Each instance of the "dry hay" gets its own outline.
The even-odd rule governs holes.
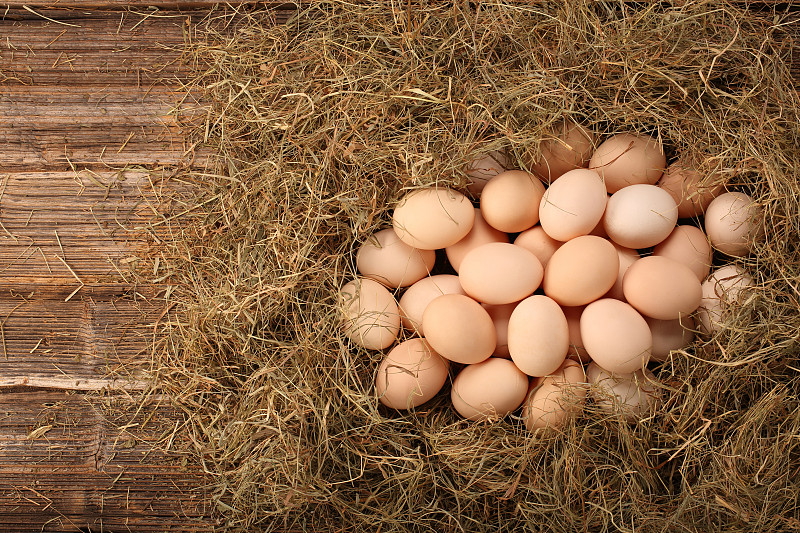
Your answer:
[[[234,531],[741,531],[800,531],[800,414],[798,357],[800,254],[798,250],[800,106],[789,68],[796,20],[774,11],[747,12],[731,4],[703,0],[673,3],[521,3],[315,2],[284,25],[274,25],[271,10],[215,11],[195,29],[187,56],[197,74],[192,86],[213,103],[196,138],[219,151],[220,169],[185,177],[196,185],[197,196],[181,216],[168,221],[173,236],[161,245],[161,259],[171,266],[171,302],[179,318],[161,321],[153,368],[159,384],[187,414],[185,433],[193,443],[192,451],[209,474],[220,527]],[[711,340],[697,343],[656,370],[665,400],[653,416],[631,426],[588,405],[585,414],[557,433],[532,436],[517,417],[480,425],[462,420],[449,408],[448,389],[412,414],[379,408],[371,387],[380,354],[352,347],[339,332],[334,293],[354,272],[353,249],[371,233],[387,225],[393,203],[408,189],[435,183],[464,187],[464,162],[496,148],[523,163],[564,113],[602,133],[639,131],[662,138],[669,158],[687,153],[760,202],[768,231],[751,256],[741,261],[759,285],[728,317],[728,327]]]

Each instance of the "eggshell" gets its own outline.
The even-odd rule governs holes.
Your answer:
[[[440,188],[428,188],[411,191],[398,203],[393,214],[393,228],[400,239],[411,247],[426,250],[445,248],[459,241],[469,233],[474,222],[474,209],[470,201],[462,194],[452,190]]]
[[[651,361],[663,362],[667,360],[671,351],[685,348],[693,342],[694,338],[694,334],[693,330],[695,326],[693,317],[685,317],[679,320],[670,320],[666,321],[645,317],[650,328],[653,339],[653,343]]]
[[[382,404],[395,409],[412,409],[432,399],[441,389],[448,377],[449,362],[437,354],[424,339],[415,338],[400,343],[388,353],[378,367],[375,384],[377,397]]]
[[[377,350],[385,349],[395,341],[399,332],[400,320],[398,308],[393,295],[382,285],[373,280],[366,278],[359,278],[344,285],[340,291],[339,300],[343,316],[343,329],[346,336],[354,343],[368,349]]]
[[[509,238],[507,234],[488,225],[481,214],[481,210],[475,207],[475,218],[473,226],[469,233],[461,240],[445,249],[448,260],[450,264],[456,272],[459,272],[461,263],[465,255],[473,249],[481,245],[494,242],[499,243],[509,243]]]
[[[564,243],[551,238],[541,227],[537,225],[519,234],[512,244],[523,247],[535,255],[544,268],[555,251]]]
[[[603,297],[612,298],[623,301],[626,301],[624,295],[622,282],[625,274],[632,264],[640,258],[640,256],[637,251],[614,244],[614,246],[618,254],[619,260],[619,268],[617,278],[613,286]]]
[[[654,246],[666,239],[675,227],[677,220],[677,206],[671,196],[661,188],[651,185],[642,184],[625,187],[612,195],[608,202],[604,216],[604,227],[610,239],[622,246],[633,249],[640,249]]]
[[[561,241],[566,241],[582,235],[586,235],[594,229],[603,215],[608,199],[605,187],[600,177],[596,172],[585,169],[575,169],[564,174],[546,190],[541,200],[539,211],[540,225],[551,238]]]
[[[570,416],[577,414],[582,408],[588,389],[584,372],[581,365],[568,359],[553,375],[535,380],[529,386],[528,394],[523,404],[522,418],[530,431],[548,427],[555,428],[563,426]]]
[[[508,326],[508,348],[511,358],[519,369],[530,376],[544,376],[556,371],[566,358],[569,348],[569,334],[567,320],[558,304],[547,296],[535,295],[520,302],[511,314]]]
[[[542,142],[540,147],[541,155],[531,166],[532,170],[547,183],[554,181],[568,171],[586,167],[594,150],[595,134],[586,128],[577,124],[571,120],[565,119],[559,125],[554,135]]]
[[[709,204],[705,216],[705,230],[712,245],[718,250],[730,256],[739,257],[745,256],[750,252],[751,240],[755,235],[756,231],[753,219],[757,212],[757,207],[750,196],[740,192],[728,192],[720,195]]]
[[[465,256],[460,266],[459,277],[462,286],[467,294],[478,301],[494,305],[506,304],[519,301],[533,293],[540,285],[543,275],[543,269],[537,258],[526,249],[507,243],[488,243],[475,248]]]
[[[572,307],[562,306],[562,310],[567,320],[569,340],[569,349],[567,357],[572,360],[584,363],[589,362],[591,359],[583,346],[583,342],[580,333],[580,318],[585,306]]]
[[[412,247],[401,241],[392,229],[386,229],[377,232],[360,247],[356,256],[356,262],[358,270],[363,276],[377,281],[387,287],[392,288],[404,287],[410,285],[426,276],[433,267],[436,259],[434,250],[420,250]]]
[[[456,294],[447,294],[434,299],[425,309],[422,321],[427,340],[435,351],[451,361],[466,364],[478,363],[488,358],[496,349],[496,332],[491,317],[480,304],[467,296]]]
[[[652,335],[645,319],[629,304],[613,299],[602,299],[589,304],[583,311],[580,321],[580,328],[584,346],[591,358],[603,368],[615,373],[630,373],[642,368],[647,364],[651,355]]]
[[[592,156],[589,163],[589,168],[596,171],[604,180],[608,192],[612,194],[630,185],[637,184],[646,184],[653,185],[658,181],[666,167],[666,158],[660,143],[655,139],[645,135],[617,134],[604,141],[597,149]]]
[[[653,407],[658,397],[658,390],[653,384],[656,378],[649,370],[640,370],[630,374],[612,374],[595,363],[590,363],[587,368],[586,375],[591,386],[590,394],[598,408],[610,414],[620,411],[626,421],[633,422],[647,414]]]
[[[722,183],[704,188],[699,185],[705,176],[689,165],[680,160],[678,160],[667,168],[657,185],[669,193],[675,201],[678,207],[678,218],[688,218],[702,215],[712,200],[723,192],[723,187]],[[710,176],[707,181],[715,181],[714,176]]]
[[[490,179],[508,169],[509,165],[507,158],[502,152],[497,151],[493,151],[468,163],[465,173],[471,180],[467,187],[472,194],[478,196]]]
[[[496,357],[510,358],[508,347],[508,326],[511,314],[517,305],[517,301],[511,304],[497,305],[481,304],[491,317],[495,327],[497,338],[497,347],[492,355]]]
[[[702,293],[700,282],[694,273],[686,265],[665,257],[649,256],[638,260],[628,269],[623,281],[623,291],[627,302],[644,315],[661,320],[675,320],[693,313],[700,304]]]
[[[480,209],[484,218],[489,225],[503,232],[519,232],[530,228],[539,221],[539,204],[545,191],[544,185],[535,175],[519,170],[510,170],[502,173],[491,179],[484,188],[481,195]]]
[[[451,393],[451,399],[454,407],[461,416],[470,420],[479,421],[487,420],[491,418],[502,418],[519,407],[524,400],[528,386],[528,377],[517,368],[511,360],[496,358],[490,358],[485,361],[467,366],[455,377]]]
[[[676,227],[668,237],[654,248],[653,255],[665,257],[686,265],[693,271],[700,281],[704,280],[709,274],[713,254],[708,239],[701,229],[693,226],[683,225]]]
[[[575,238],[565,243],[553,254],[545,270],[543,286],[545,294],[560,304],[566,306],[575,306],[584,305],[599,298],[609,291],[616,281],[619,270],[619,256],[612,243],[599,237],[586,235]]]
[[[446,274],[425,277],[407,289],[399,301],[399,309],[402,325],[409,330],[417,332],[421,336],[425,335],[422,326],[422,318],[425,310],[430,302],[436,298],[445,294],[457,294],[466,295],[460,283],[458,276]]]
[[[708,334],[714,334],[723,329],[724,323],[728,313],[740,299],[745,297],[744,291],[749,288],[754,286],[754,281],[748,273],[736,265],[730,264],[722,267],[713,272],[702,284],[702,299],[696,315],[699,330]]]

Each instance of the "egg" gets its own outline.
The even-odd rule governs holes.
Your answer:
[[[757,207],[751,197],[741,192],[729,192],[716,197],[708,206],[705,216],[705,229],[712,246],[725,254],[735,257],[743,257],[749,253],[752,239],[756,233],[754,217],[757,213]]]
[[[580,333],[580,318],[585,306],[572,307],[562,306],[562,311],[567,319],[569,342],[569,350],[567,356],[569,359],[583,363],[588,363],[591,359],[583,346],[583,342]]]
[[[657,320],[652,318],[646,317],[645,318],[650,328],[653,339],[653,343],[651,361],[661,362],[666,361],[669,355],[672,350],[679,350],[687,347],[694,341],[694,334],[693,330],[695,326],[694,320],[691,316],[676,320]]]
[[[547,183],[554,181],[568,171],[586,167],[594,150],[595,136],[593,132],[569,119],[564,119],[558,126],[557,130],[553,135],[542,142],[540,148],[541,156],[531,163],[531,169]]]
[[[597,172],[585,169],[575,169],[564,174],[546,190],[541,200],[539,210],[539,218],[541,226],[546,233],[552,238],[559,241],[566,241],[582,235],[586,235],[594,229],[603,215],[608,199],[605,186]]]
[[[401,410],[418,407],[433,398],[441,389],[447,379],[449,363],[432,349],[425,339],[413,338],[399,344],[388,353],[378,367],[375,383],[376,394],[380,402],[390,408]]]
[[[501,243],[509,243],[509,238],[507,234],[488,225],[481,214],[480,209],[475,208],[475,218],[473,226],[469,233],[461,240],[445,249],[448,260],[450,264],[456,272],[459,272],[460,266],[463,259],[466,254],[473,249],[481,245],[494,242]]]
[[[619,373],[630,373],[645,367],[651,355],[652,335],[645,319],[629,304],[613,299],[602,299],[589,304],[584,310],[580,319],[580,329],[584,347],[594,362],[610,372]]]
[[[700,282],[690,268],[669,258],[657,256],[648,256],[638,260],[629,268],[623,280],[623,290],[626,301],[642,314],[660,320],[675,320],[693,313],[700,304],[702,293]]]
[[[400,239],[411,247],[426,250],[440,249],[454,244],[465,237],[473,227],[475,211],[470,201],[462,194],[456,191],[442,188],[425,188],[409,192],[396,206],[393,213],[393,229]]]
[[[399,310],[402,326],[417,333],[421,336],[425,335],[422,326],[422,318],[425,310],[430,302],[436,298],[445,294],[457,294],[466,295],[460,283],[458,276],[446,274],[442,274],[424,278],[417,282],[407,289],[399,301]]]
[[[636,184],[644,184],[653,185],[658,181],[666,167],[666,158],[661,145],[656,139],[645,135],[635,135],[624,133],[611,136],[599,146],[590,159],[589,168],[596,171],[604,180],[608,192],[613,194],[625,187]]]
[[[616,281],[619,270],[619,256],[613,244],[603,238],[585,235],[575,238],[565,243],[553,254],[545,270],[543,284],[545,294],[560,304],[566,306],[575,306],[584,305],[605,295]]]
[[[511,315],[518,302],[509,304],[497,305],[481,304],[491,317],[495,327],[497,339],[497,347],[492,355],[496,357],[510,358],[508,347],[508,326]]]
[[[668,237],[654,248],[653,255],[671,259],[688,266],[701,282],[707,277],[710,271],[713,253],[705,233],[697,227],[685,225],[681,225],[676,227]]]
[[[566,358],[569,348],[569,333],[567,320],[559,305],[553,299],[540,295],[533,295],[518,303],[511,315],[508,325],[508,350],[511,358],[520,370],[529,376],[544,376],[556,371]]]
[[[553,375],[533,380],[523,405],[522,417],[529,431],[544,428],[557,428],[563,426],[569,417],[579,413],[583,405],[587,392],[586,376],[581,365],[568,359]]]
[[[400,327],[400,318],[397,304],[393,296],[384,286],[373,280],[366,278],[359,278],[344,285],[339,294],[339,302],[343,317],[343,329],[346,336],[354,343],[368,349],[379,350],[389,347],[396,340]]]
[[[491,318],[484,308],[477,302],[469,297],[458,294],[446,294],[433,300],[424,311],[422,322],[427,341],[436,352],[451,361],[464,364],[478,363],[488,358],[495,351],[497,338],[495,328]]]
[[[460,372],[454,380],[451,392],[451,400],[454,407],[461,416],[470,420],[479,421],[503,417],[517,409],[525,399],[528,387],[528,377],[517,368],[511,360],[498,358],[490,358],[482,362],[469,365]]]
[[[702,215],[712,200],[722,192],[723,187],[722,183],[711,186],[703,187],[699,186],[705,176],[682,160],[678,160],[667,168],[657,185],[669,193],[677,204],[679,218],[688,218]],[[712,176],[707,181],[715,181],[716,177]]]
[[[654,384],[656,377],[648,370],[639,370],[630,374],[612,374],[595,363],[590,363],[587,368],[587,378],[591,386],[590,394],[599,409],[609,414],[620,412],[625,420],[633,422],[647,414],[653,407],[658,397],[658,391]]]
[[[678,217],[676,203],[666,191],[653,185],[640,184],[626,187],[613,194],[608,201],[604,217],[604,227],[610,239],[622,246],[633,249],[640,249],[654,246],[667,238],[675,227]]]
[[[554,253],[563,243],[549,237],[542,227],[537,225],[520,233],[513,242],[514,245],[519,246],[526,249],[535,255],[543,267],[547,267],[545,266]]]
[[[465,173],[471,179],[467,187],[470,192],[477,197],[481,192],[490,179],[506,170],[509,166],[508,160],[502,152],[496,151],[492,151],[487,154],[472,161],[468,164]]]
[[[357,268],[361,275],[374,280],[390,288],[396,288],[408,286],[426,276],[433,267],[436,259],[435,250],[420,250],[412,247],[401,241],[392,229],[386,229],[377,232],[369,239],[361,245],[356,255]]]
[[[637,251],[614,244],[614,246],[618,254],[619,260],[619,268],[617,278],[611,289],[603,296],[607,298],[612,298],[623,301],[626,301],[623,290],[623,282],[624,276],[632,264],[640,258],[640,256]]]
[[[726,311],[733,306],[744,297],[747,289],[754,286],[754,282],[751,276],[743,269],[733,264],[729,264],[719,268],[710,275],[702,284],[702,299],[696,315],[699,329],[703,332],[709,334],[715,334],[723,328],[726,317]]]
[[[464,258],[460,266],[459,277],[462,286],[467,294],[478,301],[494,305],[501,305],[519,301],[531,294],[539,287],[543,276],[543,269],[537,258],[526,249],[507,243],[488,243],[471,250]]]
[[[538,177],[520,170],[510,170],[502,173],[491,179],[484,188],[481,195],[480,207],[483,217],[490,226],[504,232],[519,232],[527,229],[539,222],[539,204],[546,189]]]

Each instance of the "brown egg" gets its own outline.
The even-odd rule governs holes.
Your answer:
[[[722,267],[713,272],[702,284],[702,300],[696,316],[699,330],[708,334],[714,334],[723,329],[728,314],[733,307],[741,299],[746,297],[746,289],[754,286],[754,281],[748,273],[736,265],[730,264]]]
[[[480,205],[481,213],[488,224],[498,230],[505,232],[518,232],[523,231],[535,225],[539,220],[539,204],[545,191],[544,185],[535,175],[519,170],[510,170],[497,175],[489,181],[482,192]]]
[[[378,368],[375,384],[377,396],[380,402],[388,407],[401,410],[414,408],[432,399],[441,389],[447,379],[449,366],[449,362],[437,354],[424,339],[416,338],[401,342],[387,354]]]
[[[563,426],[569,417],[579,413],[582,408],[588,389],[584,372],[581,365],[568,359],[553,375],[533,380],[529,388],[527,396],[523,404],[522,418],[530,431],[548,427],[555,428]]]
[[[666,158],[660,143],[651,137],[644,135],[618,134],[609,138],[599,146],[590,159],[589,168],[596,171],[604,180],[608,192],[612,194],[625,187],[636,184],[646,184],[653,185],[658,181],[666,167]]]
[[[491,317],[479,303],[467,296],[456,294],[447,294],[434,299],[425,310],[422,321],[427,340],[435,351],[451,361],[466,364],[478,363],[490,357],[496,347],[496,332]]]
[[[604,216],[604,227],[610,239],[622,246],[633,249],[640,249],[654,246],[666,239],[675,227],[677,220],[677,206],[671,196],[664,190],[652,185],[631,185],[618,191],[609,199]]]
[[[417,282],[407,289],[399,301],[399,309],[402,325],[409,330],[417,332],[421,336],[425,335],[422,326],[422,318],[425,310],[430,302],[436,298],[445,294],[457,294],[466,295],[457,276],[453,275],[443,274],[424,278]]]
[[[645,318],[650,328],[653,339],[653,346],[652,350],[651,361],[663,362],[667,360],[672,350],[679,350],[687,347],[694,341],[694,331],[695,324],[692,317],[686,317],[679,320],[674,320],[664,321],[646,317]]]
[[[665,257],[649,256],[636,261],[628,270],[623,281],[623,291],[627,302],[642,314],[660,320],[675,320],[689,315],[695,311],[700,304],[702,293],[700,282],[692,271],[685,265]]]
[[[705,234],[701,229],[693,226],[682,225],[676,227],[668,237],[654,248],[653,255],[669,258],[686,265],[693,271],[701,282],[708,276],[713,255],[711,247]]]
[[[709,204],[705,216],[705,229],[711,244],[718,250],[730,256],[739,257],[746,256],[750,251],[751,241],[757,232],[754,220],[758,208],[750,196],[740,192],[731,192],[720,195]]]
[[[700,182],[705,178],[702,174],[692,167],[679,160],[669,166],[658,183],[659,186],[670,194],[678,205],[678,218],[687,218],[702,215],[712,200],[722,192],[723,184],[707,187],[701,187]],[[713,176],[708,181],[715,180]]]
[[[465,255],[473,249],[481,245],[494,242],[499,243],[509,243],[509,238],[507,234],[488,225],[482,217],[480,209],[475,208],[475,218],[473,226],[470,232],[461,240],[445,249],[447,257],[449,262],[456,272],[459,272],[460,265]]]
[[[568,171],[586,167],[594,150],[595,135],[592,131],[577,124],[569,119],[565,119],[559,124],[557,132],[551,137],[542,142],[540,147],[541,155],[531,166],[533,172],[542,177],[545,183],[553,182]]]
[[[399,312],[394,297],[385,287],[371,279],[360,278],[343,285],[339,295],[339,301],[343,315],[343,329],[346,336],[354,343],[368,349],[377,350],[385,349],[395,341],[399,332],[400,324]]]
[[[632,264],[640,258],[640,257],[637,251],[614,244],[614,246],[618,254],[619,260],[619,267],[617,279],[612,287],[603,297],[608,298],[612,298],[623,301],[626,301],[624,295],[622,282],[625,274]]]
[[[527,392],[528,384],[528,377],[517,368],[510,359],[490,358],[480,363],[472,364],[464,368],[455,378],[451,393],[451,399],[454,407],[461,416],[470,420],[479,421],[487,420],[491,418],[501,418],[512,412],[521,405]]]
[[[569,348],[569,332],[566,317],[557,303],[546,296],[534,295],[518,303],[511,315],[508,325],[508,348],[511,358],[520,370],[529,376],[544,376],[556,371],[566,358]]]
[[[511,315],[517,305],[517,301],[511,304],[497,305],[482,304],[492,319],[495,326],[497,337],[497,345],[495,351],[492,355],[496,357],[510,358],[508,347],[508,326]]]
[[[474,209],[470,201],[461,193],[443,188],[427,188],[410,191],[397,205],[393,214],[393,228],[401,240],[412,247],[424,250],[433,250],[447,247],[459,241],[469,233],[474,222]]]
[[[481,192],[490,179],[508,169],[509,165],[507,158],[502,152],[496,151],[492,151],[486,155],[472,161],[468,164],[465,172],[471,180],[467,187],[470,192],[477,197]]]
[[[577,306],[584,305],[603,296],[615,283],[619,270],[619,256],[612,243],[599,237],[586,235],[571,240],[563,244],[552,256],[545,271],[543,286],[545,294],[563,306]]]
[[[595,363],[590,363],[586,372],[588,380],[591,386],[590,393],[596,405],[603,411],[610,414],[620,412],[627,421],[634,422],[648,413],[653,407],[658,397],[658,389],[654,386],[655,376],[648,370],[639,370],[634,373],[626,374],[612,374]]]
[[[549,237],[542,227],[537,225],[519,234],[514,241],[514,245],[523,247],[535,255],[544,268],[555,251],[564,243]]]
[[[540,225],[551,238],[561,241],[566,241],[582,235],[586,235],[594,229],[603,215],[608,199],[605,187],[599,175],[593,171],[585,169],[576,169],[564,174],[546,190],[541,200],[539,211]]]
[[[356,256],[356,262],[358,270],[363,276],[372,279],[390,288],[396,288],[408,286],[428,275],[434,264],[436,258],[434,250],[420,250],[412,247],[401,241],[392,229],[386,229],[377,232],[360,247]]]
[[[488,243],[475,248],[466,255],[461,264],[459,275],[461,284],[467,294],[478,301],[494,305],[501,305],[519,301],[533,293],[542,282],[543,270],[537,258],[530,252],[523,248],[507,243]]]
[[[569,359],[583,363],[588,363],[591,359],[583,346],[583,342],[580,333],[580,317],[585,307],[586,306],[570,307],[562,306],[562,310],[567,320],[569,339],[569,350],[567,356]]]
[[[651,355],[652,335],[645,319],[629,304],[613,299],[602,299],[589,304],[583,311],[580,321],[581,335],[585,349],[593,360],[603,368],[615,373],[630,373],[645,367]]]

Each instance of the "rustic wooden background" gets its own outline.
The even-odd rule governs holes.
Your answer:
[[[6,1],[0,27],[0,531],[205,531],[211,529],[204,474],[188,465],[171,439],[181,419],[163,398],[153,397],[147,409],[135,411],[137,392],[143,388],[136,369],[146,364],[148,338],[163,309],[154,296],[159,288],[136,286],[127,273],[147,244],[132,229],[151,219],[175,185],[159,170],[203,164],[171,110],[187,96],[181,89],[182,69],[180,59],[187,33],[214,2],[203,0],[59,0],[38,2]],[[152,443],[161,443],[168,451],[153,451]]]

